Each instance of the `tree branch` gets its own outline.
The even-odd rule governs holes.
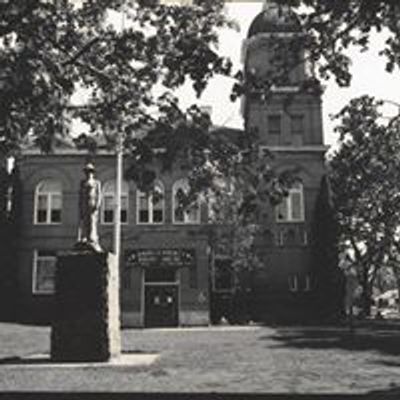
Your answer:
[[[70,64],[75,63],[80,56],[82,55],[95,44],[100,40],[100,37],[96,37],[90,41],[79,50],[67,60],[62,63],[62,66],[66,66]]]

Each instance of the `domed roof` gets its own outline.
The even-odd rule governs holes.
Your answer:
[[[251,24],[248,33],[248,38],[256,35],[262,33],[293,32],[299,32],[301,28],[299,21],[296,15],[290,7],[291,6],[278,4],[272,0],[266,0],[265,2],[263,11],[257,15]]]

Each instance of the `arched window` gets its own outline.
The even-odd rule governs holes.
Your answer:
[[[35,200],[34,223],[37,224],[61,224],[62,206],[62,186],[60,182],[52,179],[41,181],[36,187],[35,194]]]
[[[283,198],[281,203],[276,207],[276,218],[277,222],[304,222],[304,204],[303,185],[298,182],[289,190],[289,193],[287,197]]]
[[[103,186],[102,196],[101,215],[101,222],[104,224],[113,224],[115,221],[114,214],[115,216],[115,194],[116,188],[115,181],[106,181]],[[121,213],[120,215],[121,223],[128,223],[128,215],[129,193],[129,187],[127,183],[123,180],[121,191]]]
[[[189,191],[189,185],[187,180],[183,179],[174,183],[173,188],[173,222],[176,224],[195,224],[200,223],[200,205],[198,200],[192,204],[186,207],[184,207],[182,203],[182,199]]]
[[[164,221],[164,187],[161,182],[157,181],[156,180],[153,190],[147,193],[137,190],[137,224],[162,224]]]

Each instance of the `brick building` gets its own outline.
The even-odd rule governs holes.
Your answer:
[[[327,148],[323,143],[321,90],[304,90],[305,83],[313,80],[313,70],[301,45],[303,33],[300,29],[298,19],[289,6],[283,6],[273,1],[266,1],[262,11],[255,18],[250,26],[243,48],[244,71],[248,75],[252,74],[257,80],[262,80],[272,71],[277,80],[266,99],[256,91],[245,98],[242,105],[245,130],[256,129],[260,137],[261,146],[268,148],[275,156],[275,168],[279,171],[291,169],[296,171],[297,182],[290,191],[289,195],[274,211],[272,208],[263,222],[264,231],[259,240],[259,248],[264,261],[264,268],[259,271],[254,280],[254,306],[256,315],[264,315],[267,320],[270,316],[282,318],[299,319],[306,318],[311,310],[317,282],[313,269],[312,232],[314,212],[322,178],[326,172],[324,158]],[[286,60],[279,57],[293,57],[286,72]],[[297,61],[292,55],[296,52]]]
[[[275,154],[275,167],[279,170],[295,168],[298,180],[280,206],[272,208],[261,223],[263,228],[257,244],[264,268],[257,270],[252,280],[251,314],[260,319],[296,316],[300,319],[307,316],[315,287],[312,265],[312,251],[310,237],[315,205],[320,188],[321,179],[325,173],[321,107],[321,94],[317,91],[304,92],[300,90],[301,83],[311,76],[313,70],[301,62],[289,75],[282,85],[276,85],[266,102],[255,93],[246,97],[243,102],[244,129],[258,129],[262,144]],[[121,292],[122,322],[124,326],[157,326],[202,325],[210,323],[210,296],[231,291],[229,285],[218,286],[212,276],[213,260],[218,260],[218,254],[211,254],[209,243],[206,204],[183,213],[178,210],[176,199],[177,192],[186,188],[185,178],[179,170],[158,177],[157,190],[163,194],[161,200],[153,202],[151,196],[139,191],[133,182],[124,182],[122,194],[122,235]],[[57,251],[69,249],[77,238],[79,184],[86,155],[68,145],[60,145],[54,154],[44,156],[35,150],[26,151],[20,165],[22,188],[22,232],[19,247],[19,267],[18,271],[20,316],[25,319],[46,320],[50,319],[54,286],[54,269]],[[278,37],[280,41],[301,34],[296,17],[291,10],[268,1],[259,15],[254,19],[243,47],[245,73],[262,78],[271,68],[271,46]],[[106,249],[111,249],[112,243],[115,163],[112,154],[100,152],[96,157],[97,178],[102,182],[103,196],[99,228],[101,244]]]

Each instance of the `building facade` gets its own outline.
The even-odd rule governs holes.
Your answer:
[[[243,48],[244,71],[247,76],[260,82],[264,79],[275,79],[268,93],[263,94],[262,90],[254,90],[245,97],[243,104],[244,127],[248,131],[255,129],[259,136],[260,144],[275,154],[274,165],[277,171],[293,170],[296,182],[283,202],[268,213],[263,222],[263,232],[259,239],[259,250],[264,267],[256,273],[253,290],[254,296],[253,310],[264,319],[294,319],[303,320],[308,317],[312,317],[312,304],[317,286],[313,263],[312,236],[314,212],[322,178],[326,172],[324,158],[327,148],[323,143],[321,91],[316,88],[307,90],[307,83],[313,82],[313,71],[302,46],[304,34],[301,30],[297,17],[290,8],[271,1],[266,1],[262,12],[258,14],[251,24]]]
[[[208,323],[208,266],[209,262],[208,237],[203,231],[207,211],[201,206],[182,213],[175,198],[179,190],[186,190],[185,177],[173,174],[163,176],[155,184],[161,198],[153,202],[152,194],[143,193],[131,182],[123,181],[121,219],[122,224],[121,291],[122,322],[124,326],[156,326],[203,325]],[[23,185],[23,205],[19,256],[20,306],[25,317],[43,320],[47,320],[51,314],[55,267],[57,252],[71,249],[77,240],[79,211],[78,206],[79,185],[86,155],[73,149],[60,149],[53,155],[44,156],[34,151],[26,152],[21,169],[21,181]],[[102,202],[99,221],[100,242],[104,250],[112,251],[115,195],[115,177],[114,156],[105,153],[95,156],[96,176],[102,183]]]
[[[321,103],[321,92],[317,90],[303,91],[302,84],[313,75],[300,48],[298,52],[302,61],[288,72],[286,78],[274,85],[266,99],[261,92],[248,93],[243,100],[244,130],[257,130],[261,146],[267,148],[275,155],[274,166],[278,171],[293,170],[296,175],[296,182],[280,205],[271,208],[260,220],[262,228],[256,243],[262,266],[253,272],[249,287],[252,294],[246,299],[247,319],[259,320],[292,319],[304,320],[310,316],[317,283],[313,268],[312,231],[314,212],[322,178],[325,174]],[[123,326],[134,327],[205,325],[219,320],[225,311],[214,313],[215,302],[224,298],[228,308],[234,307],[232,284],[228,273],[222,281],[217,282],[215,276],[216,268],[229,268],[229,261],[214,253],[210,242],[207,206],[201,203],[185,212],[180,209],[177,199],[180,190],[187,190],[187,183],[181,171],[175,170],[161,175],[156,182],[156,191],[151,194],[141,192],[132,181],[124,181],[122,189],[122,244],[120,269],[122,321]],[[79,186],[86,155],[72,147],[62,146],[54,154],[45,156],[34,150],[26,151],[20,165],[22,189],[21,231],[18,255],[19,308],[22,319],[47,321],[51,319],[55,268],[57,252],[71,248],[77,239]],[[262,79],[274,68],[271,56],[278,40],[282,43],[302,35],[295,15],[290,9],[268,1],[263,10],[253,21],[243,48],[245,74]],[[99,152],[95,158],[96,176],[102,183],[103,196],[99,224],[100,242],[104,249],[112,250],[115,192],[115,162],[112,154]]]

